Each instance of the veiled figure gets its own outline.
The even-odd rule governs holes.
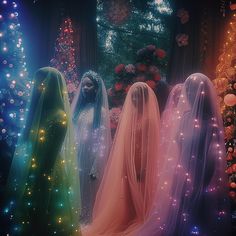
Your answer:
[[[101,235],[105,236],[124,235],[134,235],[135,230],[141,226],[148,217],[154,203],[155,190],[157,181],[158,165],[159,156],[158,155],[159,131],[160,117],[158,105],[155,95],[151,88],[146,83],[138,82],[131,86],[125,101],[112,147],[105,173],[96,198],[95,206],[93,212],[93,222],[88,226],[83,228],[83,236],[94,236]]]
[[[178,114],[177,106],[179,101],[183,84],[176,84],[171,90],[167,100],[165,108],[161,116],[161,130],[160,128],[161,135],[160,133],[161,137],[160,141],[161,141],[160,147],[161,145],[161,150],[165,150],[168,147],[171,134],[171,132],[166,132],[168,128],[168,130],[172,130],[172,126],[175,126],[175,120]],[[162,159],[162,164],[164,161],[164,159]]]
[[[171,125],[161,126],[164,143],[166,145],[161,146],[160,151],[163,155],[163,162],[160,174],[158,186],[156,194],[156,204],[148,221],[139,230],[136,235],[139,236],[147,235],[152,236],[170,236],[174,235],[178,236],[199,235],[230,235],[230,220],[229,205],[227,193],[227,177],[225,173],[226,166],[224,140],[222,120],[218,107],[216,94],[213,86],[210,80],[204,74],[196,73],[189,76],[182,86],[181,94],[176,107],[172,114]],[[168,103],[165,111],[169,110],[172,103]]]
[[[34,236],[51,235],[55,235],[67,236],[76,234],[80,235],[78,223],[80,200],[79,189],[76,183],[78,180],[77,162],[75,148],[75,144],[69,105],[65,81],[60,72],[53,68],[46,67],[38,70],[35,75],[34,84],[29,110],[24,128],[19,139],[13,159],[8,180],[8,184],[6,212],[9,216],[11,223],[11,230],[10,235],[29,235]]]
[[[91,221],[92,211],[97,191],[99,187],[107,160],[111,144],[110,122],[109,115],[109,110],[106,90],[103,82],[100,76],[96,73],[92,71],[87,71],[82,77],[81,82],[72,104],[73,120],[75,129],[78,163],[79,167],[81,198],[81,214],[80,219],[81,223],[86,224]]]

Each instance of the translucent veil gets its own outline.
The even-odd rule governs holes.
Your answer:
[[[106,169],[104,175],[103,179],[98,192],[93,213],[93,222],[86,228],[82,229],[83,235],[87,236],[89,235],[93,236],[100,235],[108,236],[119,235],[134,235],[134,232],[148,217],[154,201],[154,195],[157,181],[158,165],[159,158],[158,153],[160,115],[157,101],[154,93],[150,87],[144,83],[138,82],[131,86],[126,98],[121,115]]]
[[[221,116],[217,106],[217,98],[211,81],[203,74],[197,73],[189,76],[183,85],[176,112],[172,112],[172,122],[171,126],[161,126],[165,146],[164,144],[160,149],[164,163],[161,170],[160,175],[156,198],[156,205],[149,220],[136,235],[140,236],[147,235],[151,236],[194,235],[229,235],[230,223],[229,206],[227,196],[227,177],[225,173],[226,161],[225,163],[224,139]],[[166,133],[168,139],[164,138]]]
[[[72,107],[73,121],[76,132],[76,142],[78,150],[77,156],[79,161],[82,205],[81,220],[82,223],[87,223],[90,221],[93,207],[97,191],[101,181],[107,161],[111,145],[111,137],[110,124],[108,100],[105,86],[103,81],[97,73],[92,71],[88,71],[83,76],[79,87],[72,103]],[[94,103],[86,103],[86,102],[82,93],[82,80],[87,77],[90,78],[96,86],[97,91],[96,92]],[[93,179],[89,176],[95,176],[97,179]]]
[[[161,116],[161,127],[162,127],[160,131],[161,133],[161,140],[160,138],[161,143],[160,145],[162,150],[164,150],[168,147],[169,141],[171,134],[171,132],[167,132],[166,133],[167,129],[172,130],[172,126],[176,125],[175,124],[175,119],[178,114],[177,106],[180,97],[183,84],[177,84],[172,88],[167,100],[165,108]],[[162,160],[162,165],[164,161],[164,157]]]
[[[20,221],[24,221],[23,217],[27,215],[33,203],[27,201],[26,195],[34,196],[32,201],[36,203],[37,214],[42,216],[41,220],[45,218],[45,213],[50,211],[50,203],[51,199],[57,200],[55,192],[61,195],[59,199],[63,201],[64,207],[68,209],[69,214],[66,221],[69,225],[64,226],[71,229],[70,232],[79,232],[78,222],[80,203],[80,197],[78,185],[77,162],[72,124],[68,97],[64,78],[56,69],[49,67],[45,67],[38,70],[35,75],[34,82],[34,87],[32,92],[30,105],[24,127],[19,138],[11,166],[8,182],[8,190],[6,194],[6,200],[8,203],[5,209],[5,213],[13,214],[13,219],[16,223]],[[43,172],[50,182],[48,193],[37,194],[33,191],[38,188],[34,184],[45,183],[42,176]],[[58,124],[65,127],[65,133],[57,133],[62,139],[59,138],[54,140],[46,135],[52,127],[57,127]],[[48,114],[52,111],[55,116],[51,124],[49,124],[48,129],[44,126],[47,122],[48,117],[44,114]],[[58,212],[51,212],[55,218]],[[51,133],[57,132],[57,128],[53,129]],[[18,226],[13,230],[21,230]],[[63,114],[55,112],[62,110]],[[57,202],[52,202],[56,207]],[[61,144],[57,148],[57,142]]]

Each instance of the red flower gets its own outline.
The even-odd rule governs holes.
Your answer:
[[[236,164],[233,164],[232,167],[232,171],[235,172],[236,172]]]
[[[235,182],[231,182],[230,185],[231,188],[236,188],[236,183]]]
[[[128,85],[125,89],[125,93],[127,94],[131,86],[132,85]]]
[[[226,157],[226,160],[229,161],[233,160],[233,154],[229,152],[228,153]]]
[[[145,72],[147,70],[147,66],[144,64],[138,63],[137,66],[137,70],[141,72]]]
[[[153,89],[156,87],[156,83],[152,80],[148,80],[147,82],[146,80],[146,85],[147,83],[149,87]]]
[[[120,64],[116,66],[115,69],[115,73],[118,74],[122,72],[124,70],[125,66],[124,64]]]
[[[232,168],[231,166],[229,167],[225,170],[225,173],[230,174],[232,174],[233,173]]]
[[[166,56],[166,52],[162,49],[156,49],[154,53],[154,55],[162,59],[163,58]]]
[[[158,81],[162,78],[161,77],[159,74],[155,74],[154,76],[154,80],[157,81]]]
[[[119,82],[116,82],[114,86],[115,91],[121,91],[123,88],[123,83]]]

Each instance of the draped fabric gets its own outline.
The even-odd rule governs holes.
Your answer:
[[[137,233],[137,236],[147,235],[152,236],[161,235],[165,236],[172,235],[229,235],[230,223],[229,205],[227,195],[227,177],[225,173],[226,164],[224,158],[225,154],[224,149],[224,139],[222,125],[222,120],[217,105],[217,98],[212,84],[206,76],[199,73],[190,75],[182,86],[179,100],[176,107],[176,112],[173,110],[171,121],[167,122],[172,125],[162,125],[162,141],[165,145],[161,146],[160,152],[162,153],[163,162],[156,194],[156,204],[149,219]],[[171,100],[164,111],[169,111],[169,108],[175,100],[173,95]]]
[[[96,198],[95,206],[93,212],[93,222],[88,226],[83,228],[83,235],[88,236],[105,235],[103,236],[124,235],[135,235],[134,231],[142,225],[148,217],[154,201],[154,195],[157,182],[158,164],[159,157],[158,152],[160,115],[157,101],[154,93],[150,87],[144,83],[138,82],[131,86],[126,98],[115,136],[108,163],[103,179]]]
[[[36,72],[34,80],[34,86],[27,118],[16,148],[11,167],[7,186],[8,190],[6,195],[7,203],[5,211],[11,220],[12,230],[11,235],[29,235],[36,236],[57,234],[66,236],[73,235],[79,231],[78,223],[80,200],[79,189],[77,183],[79,179],[77,168],[77,163],[74,138],[68,98],[65,81],[60,72],[53,68],[45,67]]]
[[[81,82],[74,99],[72,105],[73,118],[76,135],[77,155],[79,166],[80,183],[82,207],[81,212],[81,223],[87,224],[86,223],[90,222],[94,203],[97,191],[101,181],[111,145],[111,138],[109,114],[109,110],[106,90],[102,79],[94,71],[89,71],[83,75]],[[90,78],[96,86],[96,93],[93,101],[88,102],[84,96],[82,90],[83,79],[87,77]]]

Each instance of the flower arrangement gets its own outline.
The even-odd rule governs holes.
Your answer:
[[[148,84],[154,91],[156,94],[158,84],[161,79],[161,76],[159,68],[164,65],[163,60],[166,56],[166,52],[162,49],[158,48],[154,45],[147,45],[147,46],[137,51],[136,56],[137,54],[136,62],[132,64],[118,64],[114,69],[114,78],[112,87],[108,89],[108,93],[109,103],[111,107],[110,114],[110,121],[112,134],[113,138],[117,127],[123,104],[126,96],[129,90],[133,83],[138,82],[144,82]]]

